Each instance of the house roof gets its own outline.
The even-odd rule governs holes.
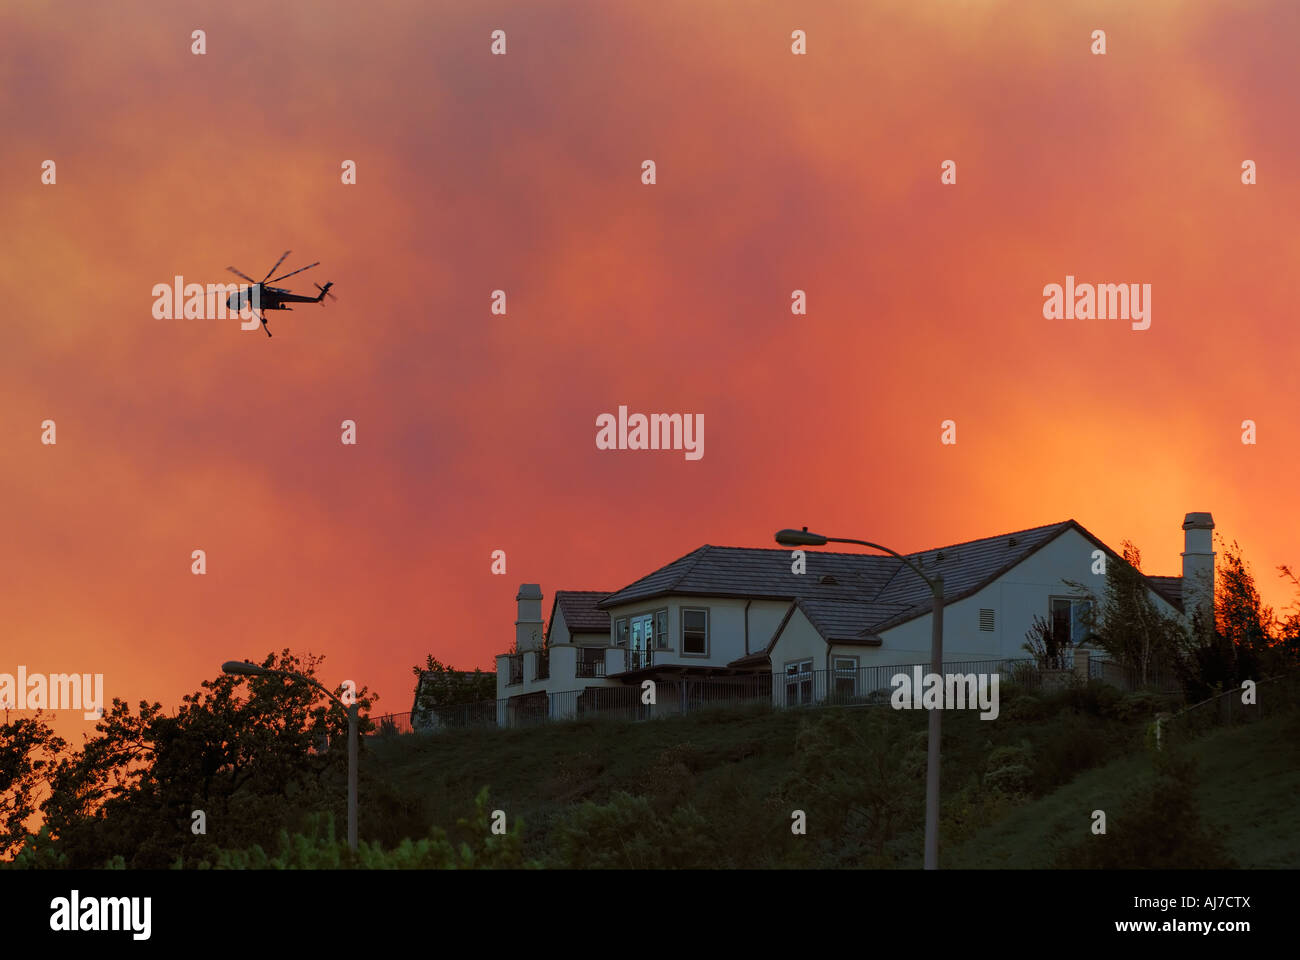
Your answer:
[[[550,617],[547,627],[547,634],[549,638],[557,609],[562,613],[570,634],[585,633],[598,633],[608,635],[610,630],[610,618],[608,613],[597,606],[598,601],[609,595],[609,591],[582,591],[562,590],[556,592]]]
[[[675,595],[791,600],[826,640],[873,645],[881,643],[880,633],[931,611],[933,595],[928,584],[899,559],[886,555],[809,551],[807,573],[792,573],[789,549],[744,548],[704,545],[597,602],[598,607],[605,610],[639,600]],[[978,591],[1072,528],[1120,563],[1122,558],[1077,522],[1065,521],[911,553],[905,556],[928,575],[942,575],[944,600],[947,605]],[[1180,578],[1146,578],[1152,589],[1181,609]]]
[[[1184,579],[1180,576],[1153,576],[1147,577],[1157,591],[1176,608],[1183,611],[1182,583]]]

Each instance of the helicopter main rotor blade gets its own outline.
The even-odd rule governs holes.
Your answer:
[[[291,251],[286,251],[266,274],[262,282],[265,282],[271,275],[291,253]]]
[[[318,261],[276,278],[270,282],[274,283],[282,280],[297,273],[302,272],[315,266],[319,265],[320,261]]]
[[[232,266],[228,266],[227,270],[250,282],[256,286],[257,282]]]

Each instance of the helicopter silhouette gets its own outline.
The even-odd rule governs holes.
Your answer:
[[[252,284],[252,290],[242,290],[230,295],[227,301],[227,307],[237,312],[246,301],[262,324],[267,336],[271,336],[265,314],[267,310],[290,310],[286,303],[321,303],[327,295],[332,299],[338,300],[330,291],[333,282],[328,282],[323,286],[314,284],[320,292],[316,297],[293,294],[290,290],[269,285],[319,265],[318,261],[270,280],[267,280],[292,252],[287,250],[260,281],[256,281],[232,266],[226,269]]]

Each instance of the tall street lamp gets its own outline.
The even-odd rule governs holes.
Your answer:
[[[348,753],[348,844],[351,851],[356,852],[358,844],[357,827],[358,705],[354,697],[352,704],[346,704],[322,684],[313,677],[291,671],[268,669],[252,663],[240,661],[228,661],[222,665],[222,671],[227,674],[247,676],[275,675],[304,680],[314,685],[347,711],[349,728]]]
[[[800,530],[784,529],[775,534],[776,542],[785,546],[820,546],[830,542],[862,545],[890,555],[901,561],[930,586],[933,598],[931,660],[931,673],[938,675],[942,670],[943,620],[943,577],[938,575],[928,576],[915,564],[906,557],[893,550],[878,544],[856,539],[829,537],[811,533],[805,527]],[[924,867],[928,870],[938,869],[938,859],[941,710],[933,709],[929,714],[926,793],[926,819],[924,849]]]

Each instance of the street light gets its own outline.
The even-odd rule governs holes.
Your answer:
[[[358,705],[354,696],[352,704],[346,704],[313,677],[289,671],[269,669],[245,661],[228,661],[222,665],[222,671],[228,674],[246,676],[276,675],[305,680],[318,688],[348,712],[349,736],[348,745],[348,843],[351,851],[356,852],[358,844],[357,827],[357,770],[358,748]]]
[[[938,675],[942,670],[943,620],[943,577],[938,575],[928,576],[906,557],[884,546],[862,540],[831,537],[809,532],[806,527],[799,530],[783,529],[775,535],[776,542],[785,546],[822,546],[829,542],[857,544],[877,550],[895,557],[907,566],[929,585],[933,599],[931,660],[931,672]],[[924,849],[924,868],[928,870],[938,869],[939,769],[941,725],[941,709],[932,709],[929,715],[926,791],[926,819]]]

